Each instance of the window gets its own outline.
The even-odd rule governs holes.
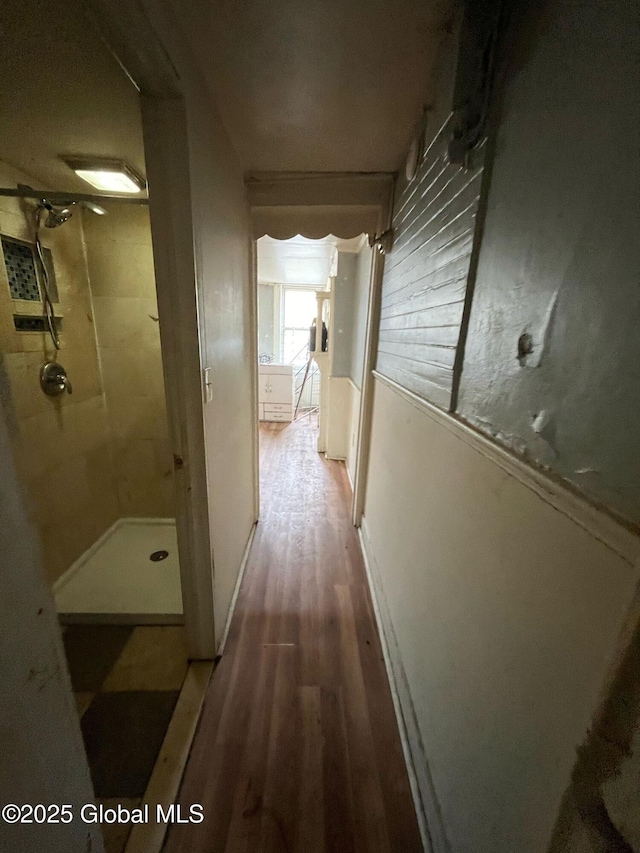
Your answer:
[[[282,301],[282,335],[281,342],[282,362],[286,364],[301,364],[306,362],[308,358],[309,330],[317,310],[316,290],[308,288],[302,288],[284,287]]]

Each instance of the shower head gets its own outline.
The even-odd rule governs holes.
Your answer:
[[[39,209],[47,211],[47,215],[44,221],[45,227],[52,228],[58,227],[68,220],[73,214],[73,207],[76,202],[70,202],[66,204],[55,205],[43,198],[39,205]]]
[[[57,205],[43,199],[38,207],[47,211],[47,215],[44,221],[45,227],[52,228],[57,227],[67,221],[73,214],[73,208],[78,204],[93,213],[99,215],[104,215],[108,212],[99,205],[90,201],[82,201],[80,202],[72,201],[61,203]]]
[[[47,217],[44,222],[46,228],[56,228],[61,225],[73,216],[72,204],[68,205],[46,205]]]

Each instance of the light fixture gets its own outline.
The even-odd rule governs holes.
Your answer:
[[[91,201],[85,200],[82,202],[82,206],[89,210],[97,215],[106,215],[107,211],[103,207]]]
[[[146,189],[146,181],[124,161],[104,158],[63,158],[65,163],[81,178],[100,191],[115,193],[136,194]]]

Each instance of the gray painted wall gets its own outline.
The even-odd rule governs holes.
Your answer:
[[[624,0],[607,3],[559,0],[542,11],[526,4],[511,25],[510,58],[462,376],[458,411],[470,421],[519,452],[552,469],[593,496],[636,522],[640,521],[640,445],[637,438],[640,409],[640,247],[638,126],[640,122],[637,58],[640,47],[637,8]],[[534,350],[522,367],[516,357],[518,338],[526,331],[533,336]]]
[[[371,251],[366,243],[358,254],[339,252],[337,274],[334,285],[334,337],[333,376],[350,378],[359,390],[361,388],[364,359],[364,352],[371,266]]]
[[[333,364],[332,375],[338,377],[347,377],[351,375],[351,360],[355,305],[355,285],[357,261],[357,256],[352,253],[338,252],[337,274],[334,282],[333,325]]]
[[[361,390],[364,365],[364,354],[370,281],[371,271],[372,255],[370,247],[366,243],[356,257],[356,264],[354,280],[354,294],[352,340],[349,375],[356,387]]]

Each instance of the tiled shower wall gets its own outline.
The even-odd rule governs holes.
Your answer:
[[[47,333],[14,331],[13,314],[30,310],[11,298],[4,264],[0,259],[0,394],[12,437],[18,471],[24,485],[26,501],[41,536],[45,568],[52,583],[120,517],[132,516],[173,516],[171,476],[148,215],[142,208],[129,212],[113,205],[102,226],[92,230],[94,214],[76,212],[68,222],[55,229],[41,228],[42,243],[52,250],[59,299],[55,312],[64,319],[58,360],[67,370],[74,392],[53,398],[42,393],[38,374],[44,361],[53,360],[56,354]],[[19,200],[0,197],[0,233],[33,243],[33,206]],[[13,186],[20,182],[37,186],[36,180],[0,163],[0,185]],[[95,297],[90,289],[83,223],[92,242],[88,249]],[[30,311],[40,315],[39,303],[31,302]]]
[[[122,517],[170,517],[174,516],[172,466],[168,434],[149,215],[146,206],[122,204],[110,206],[108,216],[97,216],[87,212],[83,214],[89,276],[93,298],[95,327],[110,429],[113,443],[114,475]]]
[[[0,261],[0,390],[15,450],[15,460],[32,516],[40,531],[47,576],[52,583],[120,516],[120,510],[112,474],[111,445],[105,400],[101,380],[83,240],[81,217],[75,216],[57,229],[42,228],[42,243],[52,250],[59,298],[55,313],[64,317],[58,361],[66,368],[73,386],[73,393],[54,398],[44,395],[39,384],[39,372],[43,363],[54,358],[55,352],[48,334],[35,332],[15,332],[12,314],[24,310],[24,303],[11,300],[4,262]],[[12,198],[0,198],[0,231],[6,235],[33,243],[33,206]],[[35,180],[0,164],[1,186],[15,186],[17,182],[37,185]]]

